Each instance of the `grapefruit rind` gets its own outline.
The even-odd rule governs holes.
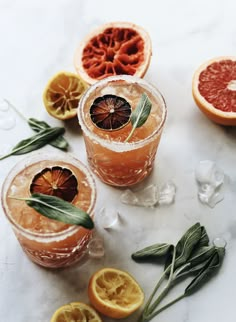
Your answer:
[[[133,75],[142,78],[145,74],[150,64],[152,52],[152,48],[151,39],[147,31],[140,26],[129,22],[113,22],[111,23],[107,23],[97,28],[90,33],[82,40],[80,44],[76,50],[74,57],[74,65],[77,72],[84,80],[88,84],[93,84],[100,79],[107,77],[107,75],[105,75],[99,79],[90,77],[85,69],[84,69],[82,60],[83,54],[84,49],[91,40],[94,37],[98,35],[103,33],[106,29],[111,28],[117,28],[132,29],[140,35],[144,42],[144,59],[141,65],[137,69]],[[118,74],[113,74],[114,76]]]
[[[204,63],[195,71],[192,82],[192,94],[195,101],[200,110],[211,120],[216,123],[221,125],[232,126],[236,126],[236,112],[225,112],[216,108],[203,97],[200,93],[198,89],[199,83],[199,77],[202,71],[203,71],[210,65],[215,62],[218,62],[224,60],[229,60],[236,61],[236,57],[232,56],[221,56],[216,58],[209,60]]]

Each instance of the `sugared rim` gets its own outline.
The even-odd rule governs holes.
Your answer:
[[[236,57],[234,56],[220,56],[206,61],[198,67],[193,76],[192,83],[192,88],[193,96],[200,106],[199,106],[202,110],[206,112],[208,109],[208,113],[215,115],[221,119],[225,119],[229,121],[235,118],[235,123],[236,121],[236,113],[234,112],[225,112],[216,108],[205,99],[199,92],[198,85],[199,87],[199,77],[202,71],[203,71],[210,65],[216,62],[218,62],[224,60],[229,60],[236,61]]]
[[[1,196],[2,206],[7,219],[12,225],[15,228],[21,233],[28,238],[35,239],[38,241],[46,242],[51,242],[55,239],[64,239],[65,235],[71,236],[76,230],[81,229],[81,226],[72,225],[67,229],[59,232],[49,233],[41,233],[33,232],[29,230],[24,228],[14,221],[10,214],[10,210],[8,208],[6,199],[7,195],[6,194],[14,177],[27,166],[34,164],[40,161],[61,161],[70,163],[74,166],[79,168],[85,174],[88,181],[90,185],[92,190],[90,206],[86,213],[92,214],[94,210],[97,195],[96,194],[96,186],[94,178],[92,172],[82,162],[72,155],[67,153],[65,154],[59,151],[55,153],[47,151],[46,155],[41,155],[43,153],[35,152],[19,161],[10,171],[6,177],[3,183],[1,192]]]
[[[91,139],[96,141],[107,148],[112,149],[112,147],[120,149],[122,148],[125,151],[127,151],[140,148],[141,147],[154,138],[156,134],[162,130],[167,115],[167,111],[166,104],[164,98],[157,88],[143,79],[135,76],[125,75],[118,75],[116,76],[111,76],[101,80],[90,86],[88,90],[84,94],[80,101],[77,113],[78,113],[78,117],[80,125],[82,129],[83,133]],[[112,142],[102,138],[89,130],[84,119],[83,107],[85,104],[87,99],[91,94],[97,88],[106,84],[113,81],[119,81],[121,80],[126,81],[129,83],[136,83],[144,86],[149,90],[157,97],[162,109],[161,121],[158,127],[153,131],[151,135],[150,135],[144,139],[134,142],[122,142],[112,141]]]
[[[82,61],[83,51],[84,49],[92,38],[100,33],[102,33],[105,29],[110,28],[127,28],[132,29],[138,32],[143,39],[145,45],[144,48],[144,52],[147,57],[146,58],[142,65],[140,65],[136,72],[134,76],[143,77],[145,74],[150,64],[152,53],[152,46],[151,39],[147,31],[142,27],[134,23],[128,22],[116,21],[118,22],[112,22],[103,24],[99,26],[93,30],[86,36],[84,38],[80,43],[75,52],[74,59],[74,65],[77,72],[88,84],[93,84],[99,80],[95,79],[89,76],[83,67]]]

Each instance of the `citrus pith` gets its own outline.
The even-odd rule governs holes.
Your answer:
[[[141,27],[132,23],[126,22],[113,22],[100,26],[89,34],[85,38],[77,49],[74,58],[74,64],[77,72],[88,84],[92,84],[99,80],[109,76],[125,74],[128,75],[134,75],[140,77],[144,76],[150,63],[151,55],[151,40],[149,34]]]
[[[142,304],[144,300],[144,296],[143,292],[141,288],[135,279],[128,273],[124,271],[113,268],[104,268],[94,273],[90,279],[88,289],[88,295],[91,303],[96,310],[101,313],[107,316],[112,318],[117,319],[123,318],[128,316],[138,309]]]
[[[211,120],[219,124],[231,126],[236,126],[236,57],[225,56],[212,59],[206,62],[199,67],[194,74],[192,85],[192,92],[194,100],[201,111]]]

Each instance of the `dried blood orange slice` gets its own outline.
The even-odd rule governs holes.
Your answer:
[[[143,77],[150,63],[151,55],[151,40],[149,34],[141,27],[128,22],[113,22],[101,26],[95,30],[84,39],[76,51],[74,59],[74,64],[78,73],[88,84],[92,84],[99,80],[109,76],[125,74],[128,75],[134,75],[139,77]]]
[[[49,114],[58,119],[63,120],[69,119],[75,117],[77,113],[77,109],[79,101],[81,97],[87,88],[87,84],[77,75],[73,73],[67,72],[59,72],[49,81],[44,91],[43,95],[43,99],[45,107]]]
[[[117,130],[125,126],[129,122],[131,114],[131,107],[129,103],[123,98],[112,94],[108,94],[101,97],[96,98],[90,108],[90,115],[91,119],[96,126],[101,129],[109,131],[113,130]]]
[[[39,173],[35,175],[30,186],[30,193],[39,193],[56,196],[66,201],[71,202],[78,193],[78,183],[76,178],[74,174],[69,169],[58,166],[55,166],[51,168],[45,168]]]
[[[197,105],[206,116],[213,121],[219,124],[225,125],[236,126],[236,57],[219,57],[206,62],[197,69],[193,77],[192,90],[193,96]]]

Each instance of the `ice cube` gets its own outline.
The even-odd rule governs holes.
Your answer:
[[[93,258],[99,258],[104,257],[105,253],[103,240],[101,238],[95,237],[97,238],[93,237],[89,242],[87,246],[89,256]]]
[[[112,208],[105,208],[105,207],[101,209],[98,216],[99,224],[100,224],[102,228],[107,229],[111,228],[114,225],[118,222],[119,218],[119,214],[116,209]]]
[[[173,181],[170,180],[168,181],[162,185],[161,186],[159,190],[159,199],[158,201],[159,205],[169,205],[173,203],[175,199],[176,191],[176,187]]]
[[[223,182],[224,184],[224,172],[217,166],[215,162],[209,160],[200,161],[200,163],[196,168],[195,173],[195,177],[198,184],[198,197],[200,201],[204,204],[208,205],[209,207],[214,208],[216,204],[224,199]]]
[[[216,237],[213,241],[214,246],[218,247],[222,247],[225,248],[227,244],[226,240],[224,238],[220,237]]]
[[[217,187],[224,183],[224,173],[221,169],[217,167],[216,163],[210,160],[204,160],[199,162],[199,164],[196,168],[195,172],[195,176],[198,183],[203,184],[208,183],[206,184],[211,184],[212,186]]]
[[[137,205],[138,203],[138,198],[134,192],[129,189],[127,189],[122,193],[120,198],[122,203],[130,205]]]
[[[154,185],[152,184],[141,190],[137,192],[138,202],[137,200],[137,205],[147,207],[154,207],[157,203],[159,200],[159,194],[157,185]]]

